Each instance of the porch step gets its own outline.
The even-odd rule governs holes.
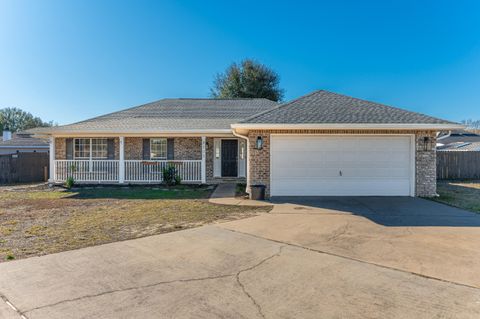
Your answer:
[[[229,184],[246,183],[246,178],[245,178],[225,177],[223,178],[215,178],[207,180],[207,183],[210,184],[225,184],[223,183]]]

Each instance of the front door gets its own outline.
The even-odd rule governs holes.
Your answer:
[[[222,177],[238,177],[238,167],[237,169],[238,161],[238,140],[221,140],[221,171]]]

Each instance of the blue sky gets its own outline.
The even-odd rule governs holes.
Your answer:
[[[287,1],[128,1],[0,0],[0,107],[19,107],[43,118],[64,124],[167,97],[208,97],[214,75],[223,70],[232,62],[248,57],[254,58],[276,70],[281,75],[281,85],[286,91],[286,101],[317,89],[324,89],[384,103],[456,121],[469,118],[480,119],[480,1]]]

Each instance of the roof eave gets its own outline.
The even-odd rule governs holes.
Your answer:
[[[24,145],[20,146],[12,145],[0,145],[0,148],[4,148],[21,149],[32,149],[30,148],[44,149],[42,148],[48,149],[49,147],[49,145]]]
[[[343,123],[332,123],[310,124],[305,123],[299,124],[285,124],[275,123],[271,124],[263,123],[238,123],[231,125],[232,129],[238,132],[242,132],[244,133],[250,130],[260,129],[265,130],[279,129],[288,130],[302,129],[300,130],[311,129],[317,130],[322,129],[336,129],[367,130],[438,130],[436,131],[445,130],[452,130],[465,128],[464,125],[452,123],[434,123],[430,124],[422,123],[365,123],[353,123],[347,124]]]
[[[143,130],[135,129],[133,130],[63,130],[53,130],[37,135],[50,136],[140,136],[138,137],[145,136],[176,135],[191,136],[199,136],[203,135],[207,136],[212,135],[219,135],[232,134],[232,129],[207,129],[175,130]]]

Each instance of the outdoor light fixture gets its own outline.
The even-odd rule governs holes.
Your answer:
[[[433,138],[426,136],[423,138],[424,150],[424,151],[428,151],[433,150]]]
[[[256,149],[260,150],[261,149],[263,148],[263,138],[261,136],[257,136],[256,143]]]

